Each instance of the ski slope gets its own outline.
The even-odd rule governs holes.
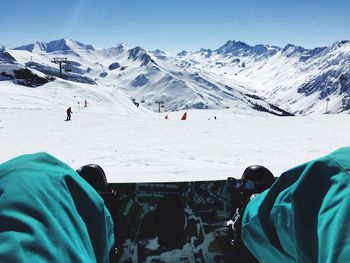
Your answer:
[[[169,119],[164,119],[165,113],[154,113],[142,107],[137,108],[120,89],[95,85],[89,85],[57,80],[35,89],[16,85],[8,81],[2,81],[0,85],[0,163],[19,155],[44,151],[55,156],[74,168],[90,163],[96,163],[103,167],[110,182],[133,182],[205,180],[224,179],[229,176],[240,177],[246,166],[253,164],[260,164],[269,168],[276,176],[285,170],[299,164],[326,154],[340,147],[349,145],[350,116],[346,114],[315,115],[292,117],[278,117],[251,110],[236,108],[224,110],[190,110],[186,121],[180,121],[183,111],[168,113]],[[71,105],[73,112],[72,121],[65,122],[65,111]],[[88,102],[88,108],[82,107],[85,98]]]

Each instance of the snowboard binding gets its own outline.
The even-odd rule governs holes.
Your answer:
[[[231,217],[227,224],[229,239],[233,249],[221,249],[219,255],[221,262],[258,262],[244,245],[241,238],[242,218],[245,208],[252,195],[260,193],[270,187],[275,179],[271,172],[263,166],[256,165],[246,168],[241,179],[229,178],[225,181],[164,183],[108,184],[103,168],[94,164],[89,164],[78,169],[77,173],[89,183],[101,196],[115,223],[115,246],[110,253],[110,262],[115,262],[125,257],[131,260],[135,257],[135,251],[138,251],[139,262],[147,262],[151,258],[168,261],[168,251],[181,251],[189,244],[201,247],[210,243],[203,234],[206,226],[211,225],[218,220],[226,220]],[[213,260],[212,255],[198,253],[192,255],[199,258],[205,257],[209,262]],[[214,204],[217,209],[226,215],[219,214],[209,208],[209,204]],[[149,247],[150,241],[154,242],[159,246]],[[227,234],[222,232],[222,238]],[[125,239],[130,243],[124,243]]]
[[[232,203],[232,211],[233,215],[231,219],[227,222],[229,239],[232,246],[239,251],[246,250],[247,254],[250,254],[243,244],[241,237],[242,222],[242,218],[245,209],[248,203],[254,195],[259,194],[267,189],[271,187],[275,179],[272,173],[266,168],[262,166],[258,165],[253,165],[246,168],[240,180],[232,177],[229,177],[226,182],[230,190],[231,197]],[[249,255],[246,257],[250,257]]]

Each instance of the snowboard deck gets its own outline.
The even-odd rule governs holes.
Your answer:
[[[118,199],[118,208],[115,212],[116,222],[116,234],[118,242],[118,262],[244,262],[238,253],[232,249],[228,235],[226,223],[231,217],[233,213],[232,198],[225,180],[219,181],[175,182],[169,183],[111,183],[111,187],[117,191]],[[160,244],[157,232],[159,225],[158,211],[160,203],[166,196],[172,196],[181,201],[186,220],[181,239],[170,247]],[[174,208],[169,205],[165,213],[172,213]],[[172,228],[170,223],[167,227]]]

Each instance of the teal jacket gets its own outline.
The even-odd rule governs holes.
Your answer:
[[[0,165],[0,262],[33,262],[37,263],[58,262],[66,263],[71,262],[108,262],[109,251],[114,243],[113,224],[111,217],[98,193],[73,170],[64,163],[45,153],[21,156]]]
[[[260,262],[276,263],[301,262],[318,262],[322,263],[333,262],[350,262],[350,151],[350,147],[340,149],[324,157],[293,168],[282,174],[272,187],[251,200],[246,207],[242,222],[242,240],[248,248]]]

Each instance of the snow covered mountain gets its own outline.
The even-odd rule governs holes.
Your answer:
[[[329,110],[333,112],[348,111],[350,106],[349,101],[350,69],[349,65],[350,47],[349,41],[342,41],[334,43],[331,47],[316,48],[311,50],[289,44],[283,48],[272,46],[262,45],[250,46],[242,42],[228,41],[226,44],[214,51],[208,50],[202,50],[179,56],[182,66],[196,69],[222,80],[226,80],[228,84],[232,86],[239,85],[252,90],[274,104],[290,112],[297,114],[307,114],[315,112],[326,112],[326,98],[330,99]]]
[[[265,111],[278,115],[324,113],[327,105],[329,111],[336,113],[350,110],[350,41],[335,42],[332,46],[312,49],[307,49],[289,44],[282,48],[276,46],[262,45],[251,46],[243,42],[229,41],[215,50],[204,49],[194,52],[183,51],[174,56],[160,50],[148,51],[140,47],[129,47],[123,44],[108,49],[98,49],[67,38],[46,43],[40,42],[19,47],[11,50],[3,47],[0,51],[0,79],[8,80],[12,74],[11,67],[15,66],[29,69],[39,76],[59,78],[58,65],[53,62],[53,58],[67,58],[68,63],[63,63],[63,78],[70,81],[84,83],[100,87],[113,87],[121,89],[137,102],[150,109],[158,110],[158,102],[162,101],[164,109],[170,111],[188,108],[213,109],[227,108]]]
[[[94,50],[93,46],[91,45],[85,45],[77,41],[72,40],[68,39],[60,39],[58,40],[52,41],[47,43],[41,42],[36,42],[36,43],[23,46],[15,48],[15,50],[26,50],[30,52],[37,53],[44,52],[48,53],[55,52],[72,51],[77,49],[90,50]]]

